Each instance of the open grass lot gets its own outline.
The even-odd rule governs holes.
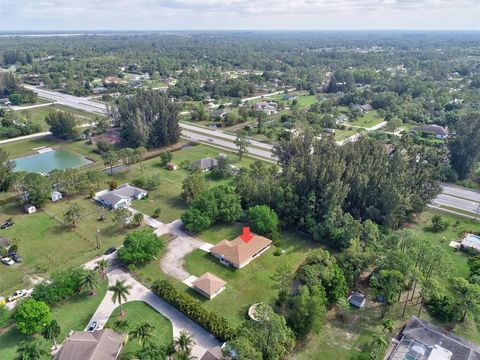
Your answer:
[[[258,302],[265,302],[273,305],[278,292],[272,286],[271,276],[280,264],[288,264],[297,269],[314,246],[305,237],[297,233],[286,231],[281,235],[282,247],[285,253],[278,257],[273,255],[275,248],[274,246],[261,256],[242,269],[236,269],[222,265],[208,253],[201,250],[197,250],[189,254],[185,259],[186,270],[197,277],[209,271],[227,282],[225,291],[212,300],[208,300],[190,289],[186,291],[203,302],[206,308],[223,316],[235,325],[239,325],[246,317],[248,306]],[[229,239],[236,237],[240,234],[235,232]]]
[[[23,213],[14,202],[0,207],[3,221],[5,217],[12,217],[16,224],[12,227],[1,231],[1,236],[5,236],[13,242],[18,244],[19,252],[23,258],[23,263],[10,266],[1,264],[0,295],[8,295],[17,289],[29,287],[31,280],[37,277],[45,277],[52,272],[73,266],[81,265],[99,255],[109,247],[121,245],[125,234],[119,227],[112,222],[113,212],[105,211],[107,219],[102,222],[97,220],[101,208],[87,199],[78,198],[74,199],[83,207],[83,217],[75,230],[68,230],[62,223],[63,215],[70,199],[46,205],[45,209],[29,215]],[[100,241],[101,247],[98,251],[95,247],[95,234],[97,227],[100,231]]]
[[[96,115],[80,110],[75,109],[65,106],[56,104],[52,105],[22,110],[18,110],[22,115],[30,119],[31,123],[39,124],[44,131],[48,130],[48,126],[45,121],[45,117],[52,111],[56,111],[69,112],[76,116],[79,122],[80,123],[84,123],[89,122],[95,119]]]
[[[183,179],[188,175],[186,170],[180,169],[173,171],[166,170],[160,163],[160,158],[156,157],[148,160],[144,162],[144,174],[159,174],[161,178],[161,182],[157,189],[150,191],[148,199],[134,202],[133,207],[138,210],[151,216],[155,209],[159,207],[162,209],[160,217],[161,221],[168,223],[179,218],[186,209],[186,205],[180,197],[182,184]],[[185,161],[192,162],[207,157],[217,158],[220,152],[226,154],[233,164],[240,167],[248,167],[254,160],[245,156],[240,162],[237,155],[229,152],[211,147],[207,145],[202,144],[172,152],[173,156],[172,161],[178,165]],[[138,164],[133,166],[130,172],[115,173],[111,176],[116,179],[119,183],[130,182],[141,176],[140,167]]]
[[[161,345],[170,343],[173,339],[173,334],[172,325],[170,321],[147,304],[140,301],[135,301],[124,304],[123,306],[125,313],[125,317],[121,318],[128,320],[129,324],[128,332],[132,330],[138,325],[146,321],[155,327],[153,340],[156,345]],[[130,359],[141,347],[137,339],[130,338],[120,354],[120,359]],[[120,317],[120,309],[118,306],[114,311],[108,321],[106,326],[113,328],[114,323]]]
[[[350,124],[363,127],[365,128],[369,128],[379,124],[380,123],[384,121],[384,118],[383,118],[379,116],[377,110],[373,110],[359,117],[354,121],[349,121]]]
[[[107,282],[105,279],[101,284],[97,290],[96,294],[92,296],[82,292],[53,307],[52,308],[52,317],[57,320],[61,328],[61,332],[57,339],[58,343],[62,342],[71,330],[83,331],[88,322],[107,292]],[[43,339],[39,334],[33,337],[20,334],[13,326],[0,333],[0,359],[13,359],[19,342],[23,340],[31,341]],[[51,359],[46,356],[41,359]],[[48,346],[53,345],[48,342]]]
[[[362,131],[364,130],[360,128],[353,128],[349,130],[336,129],[335,132],[335,139],[336,141],[340,141],[344,140],[349,137]]]

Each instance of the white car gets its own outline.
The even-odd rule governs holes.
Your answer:
[[[18,290],[14,292],[11,296],[7,297],[7,302],[11,302],[16,300],[27,295],[27,290],[25,289],[21,289],[23,290]]]
[[[15,264],[14,260],[13,260],[9,257],[5,257],[1,259],[2,262],[7,265],[13,265]]]

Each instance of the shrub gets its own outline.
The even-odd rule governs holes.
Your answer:
[[[78,268],[74,268],[52,274],[50,282],[45,281],[35,285],[31,297],[38,301],[42,301],[50,305],[52,305],[73,295],[81,286],[81,282],[85,272],[85,270]]]
[[[118,251],[118,256],[121,261],[128,265],[133,264],[138,265],[149,261],[153,259],[164,245],[163,240],[156,235],[151,229],[143,229],[128,233],[123,243],[123,247]]]
[[[278,248],[274,251],[273,255],[276,256],[280,256],[282,255],[282,251]]]
[[[8,309],[4,305],[0,305],[0,328],[2,328],[6,326],[10,323],[10,313]]]
[[[160,215],[162,210],[160,209],[162,208],[156,208],[153,213],[153,217],[156,218],[158,218]]]
[[[119,183],[115,180],[112,180],[107,183],[109,185],[109,189],[111,190],[115,190],[117,188],[118,184]]]
[[[226,319],[214,313],[209,311],[202,307],[201,302],[187,294],[178,290],[167,281],[163,280],[154,282],[152,288],[153,292],[191,319],[224,342],[232,338],[234,330]]]
[[[28,299],[23,302],[19,304],[15,310],[14,317],[18,331],[23,334],[33,334],[41,330],[41,329],[45,324],[50,323],[52,317],[50,309],[46,303],[42,301],[37,301],[33,299]]]
[[[431,223],[432,221],[432,230],[435,232],[441,232],[445,230],[448,226],[448,224],[440,215],[436,214],[432,217]]]

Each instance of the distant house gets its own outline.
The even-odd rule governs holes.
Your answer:
[[[461,242],[460,243],[460,248],[463,249],[473,249],[477,251],[480,251],[480,236],[474,234],[468,233],[466,234],[465,234]]]
[[[107,88],[103,87],[95,87],[91,89],[94,94],[100,94],[107,91]]]
[[[24,204],[24,209],[27,214],[31,214],[36,212],[36,207],[34,205],[30,204],[26,204],[25,206]]]
[[[335,129],[329,128],[325,128],[325,132],[333,134],[335,134]]]
[[[166,165],[166,169],[172,171],[177,170],[178,168],[177,164],[176,164],[172,162],[168,162]]]
[[[373,109],[371,105],[367,104],[361,105],[357,104],[353,106],[353,109],[356,110],[361,111],[359,112],[367,113]]]
[[[62,199],[62,194],[58,191],[53,191],[51,194],[51,201],[54,202],[58,201]]]
[[[251,233],[250,232],[249,228],[244,228],[244,231],[242,235],[231,241],[223,240],[210,249],[210,253],[220,261],[223,265],[232,266],[239,269],[245,266],[269,249],[272,242],[270,239]],[[248,241],[243,240],[248,238]]]
[[[348,116],[344,114],[342,114],[338,115],[335,119],[335,123],[338,124],[344,123],[348,120]]]
[[[297,96],[293,95],[292,95],[287,94],[283,95],[282,99],[285,100],[292,100],[297,99]]]
[[[113,86],[125,83],[125,81],[116,76],[109,76],[103,79],[103,85],[106,87]]]
[[[225,109],[218,109],[214,111],[210,114],[210,117],[213,119],[225,119],[229,112]]]
[[[209,299],[212,299],[220,293],[225,289],[226,282],[212,274],[207,272],[192,282],[193,288],[198,292]]]
[[[443,329],[433,325],[414,316],[413,315],[409,322],[405,325],[397,336],[392,339],[392,343],[383,360],[409,359],[428,360],[469,360],[480,359],[480,347],[453,334]]]
[[[12,104],[11,103],[9,99],[7,98],[0,98],[0,105],[4,106],[8,106]]]
[[[147,191],[137,187],[129,185],[130,184],[126,183],[118,187],[114,190],[104,190],[95,194],[94,200],[98,202],[101,205],[114,210],[124,207],[127,207],[131,205],[132,200],[140,200],[148,195]]]
[[[205,157],[207,158],[204,158],[195,162],[195,165],[203,171],[207,171],[212,169],[213,167],[218,165],[218,160],[209,157]]]
[[[433,135],[435,138],[440,139],[444,139],[448,138],[448,129],[439,125],[433,124],[427,124],[427,125],[420,126],[422,127],[415,129],[426,135]]]
[[[255,104],[255,109],[259,110],[264,109],[268,107],[270,103],[266,101],[263,101]]]
[[[356,293],[352,293],[348,298],[349,303],[354,306],[358,308],[362,308],[364,307],[366,302],[366,298],[364,294],[358,293],[354,292]]]
[[[265,112],[268,116],[273,115],[277,113],[277,110],[276,109],[266,108],[265,109],[261,110]]]
[[[54,360],[116,360],[119,356],[122,349],[127,339],[126,335],[114,332],[113,330],[106,328],[101,330],[93,332],[87,332],[73,331],[65,341],[60,349],[54,356]]]
[[[0,249],[7,249],[8,251],[9,247],[10,249],[11,243],[7,238],[3,237],[0,236]]]

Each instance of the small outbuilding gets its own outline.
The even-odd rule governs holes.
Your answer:
[[[365,295],[361,293],[355,292],[356,293],[352,293],[348,298],[349,303],[354,306],[358,308],[362,308],[364,307],[366,303],[366,299]]]
[[[212,299],[220,293],[225,289],[226,282],[212,274],[207,272],[192,282],[193,288],[198,292],[209,299]]]
[[[203,171],[208,171],[212,169],[213,167],[218,165],[218,160],[214,159],[210,157],[205,157],[207,158],[204,158],[195,162],[195,165],[200,169]]]
[[[178,168],[177,164],[176,164],[172,162],[168,162],[166,165],[166,169],[172,171],[174,171],[178,169]]]
[[[31,214],[36,212],[36,207],[34,205],[30,204],[26,204],[24,207],[24,209],[27,214]]]
[[[58,201],[62,199],[62,194],[58,191],[53,191],[51,194],[51,201],[54,202]]]

